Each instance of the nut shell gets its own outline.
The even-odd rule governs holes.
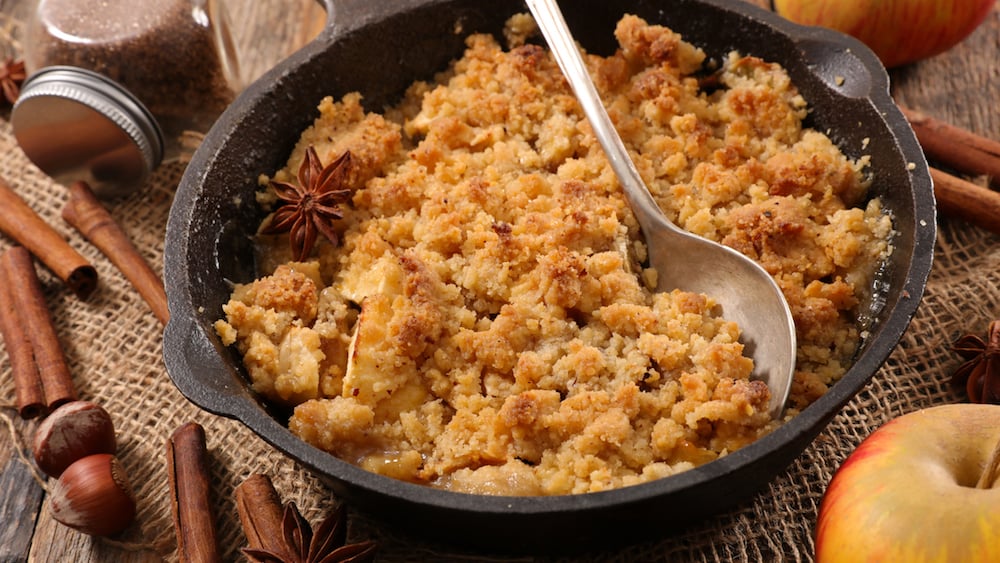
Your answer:
[[[76,461],[64,471],[51,491],[51,507],[53,518],[61,523],[84,533],[97,536],[111,536],[127,528],[135,520],[136,504],[130,484],[118,459],[109,454],[95,454]]]
[[[65,404],[56,409],[40,424],[35,433],[32,450],[36,464],[43,472],[52,477],[58,478],[66,468],[79,459],[98,453],[114,454],[117,447],[114,427],[110,415],[100,405],[87,401],[74,401]]]

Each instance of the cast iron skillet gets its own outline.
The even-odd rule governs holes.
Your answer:
[[[473,32],[499,33],[508,15],[528,10],[519,0],[393,0],[327,0],[330,20],[322,35],[249,87],[224,114],[207,136],[182,178],[168,222],[165,252],[165,276],[171,319],[165,332],[164,357],[171,378],[185,396],[209,412],[238,419],[269,443],[323,477],[339,497],[382,520],[428,538],[504,550],[566,550],[660,535],[745,500],[791,464],[846,402],[861,389],[885,361],[907,327],[921,297],[931,264],[935,234],[934,199],[926,162],[910,128],[889,97],[887,75],[872,53],[858,42],[838,34],[796,26],[742,2],[718,0],[575,0],[563,7],[574,34],[588,50],[608,54],[614,47],[613,26],[626,11],[671,27],[718,59],[733,49],[783,64],[813,109],[808,125],[827,132],[850,156],[872,155],[873,195],[880,196],[895,220],[894,252],[872,295],[870,332],[854,364],[839,383],[791,422],[755,443],[697,469],[651,483],[606,492],[541,498],[475,496],[436,490],[372,474],[314,448],[291,434],[274,412],[249,390],[239,357],[220,343],[212,327],[231,291],[230,282],[248,282],[255,276],[250,238],[262,218],[254,199],[258,175],[282,168],[301,131],[313,121],[320,98],[359,90],[371,111],[396,102],[412,80],[430,78],[462,53],[464,37]]]

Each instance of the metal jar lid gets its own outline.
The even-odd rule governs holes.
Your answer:
[[[26,80],[10,117],[15,137],[28,158],[43,171],[58,181],[68,183],[78,180],[87,181],[99,196],[108,197],[128,194],[141,186],[163,159],[163,135],[155,119],[145,106],[124,87],[104,76],[82,68],[67,66],[53,66],[40,69]]]

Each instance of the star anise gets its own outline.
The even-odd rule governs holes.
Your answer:
[[[26,77],[25,62],[8,57],[0,63],[0,88],[2,88],[4,98],[12,105],[16,102],[20,94],[20,88]]]
[[[297,174],[298,184],[270,181],[270,186],[274,189],[281,204],[273,214],[269,223],[262,231],[265,235],[288,232],[294,259],[298,261],[304,260],[311,252],[318,235],[322,234],[334,245],[340,239],[330,223],[334,220],[341,219],[343,214],[339,204],[347,201],[352,191],[344,186],[351,161],[350,151],[346,151],[324,168],[312,145],[307,150]]]
[[[283,543],[281,552],[274,550],[244,548],[243,553],[252,561],[263,563],[333,563],[344,562],[357,563],[373,561],[377,547],[376,542],[368,541],[350,544],[346,543],[347,514],[341,505],[321,523],[314,532],[293,502],[285,505],[282,524]]]
[[[964,335],[953,343],[952,349],[967,360],[953,372],[951,383],[958,388],[964,388],[971,402],[980,403],[1000,404],[1000,319],[990,323],[985,341],[977,335],[971,334]]]

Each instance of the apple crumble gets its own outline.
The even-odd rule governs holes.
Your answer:
[[[236,287],[215,329],[225,343],[237,346],[256,393],[291,410],[289,429],[307,442],[373,472],[451,490],[485,494],[546,495],[600,491],[668,476],[723,456],[773,430],[766,384],[751,379],[753,364],[743,353],[738,326],[718,316],[711,295],[650,291],[656,274],[643,268],[645,251],[639,231],[607,160],[554,60],[544,48],[526,41],[533,24],[528,16],[514,16],[508,26],[506,50],[493,35],[472,35],[463,56],[432,81],[414,83],[400,104],[379,114],[364,110],[359,93],[322,100],[314,124],[303,132],[284,169],[261,179],[260,204],[272,209],[278,204],[272,182],[292,182],[310,147],[325,165],[350,151],[350,169],[341,180],[352,192],[333,223],[338,245],[320,237],[311,256],[294,261],[285,236],[260,235],[260,279]],[[609,57],[585,55],[591,74],[644,179],[667,216],[684,228],[732,247],[760,262],[774,276],[792,307],[798,334],[797,368],[787,418],[811,403],[845,372],[861,338],[855,308],[890,250],[891,219],[867,196],[866,159],[850,160],[822,133],[803,126],[807,105],[781,66],[734,53],[722,61],[707,88],[704,53],[667,28],[626,15],[615,28],[619,49]]]

